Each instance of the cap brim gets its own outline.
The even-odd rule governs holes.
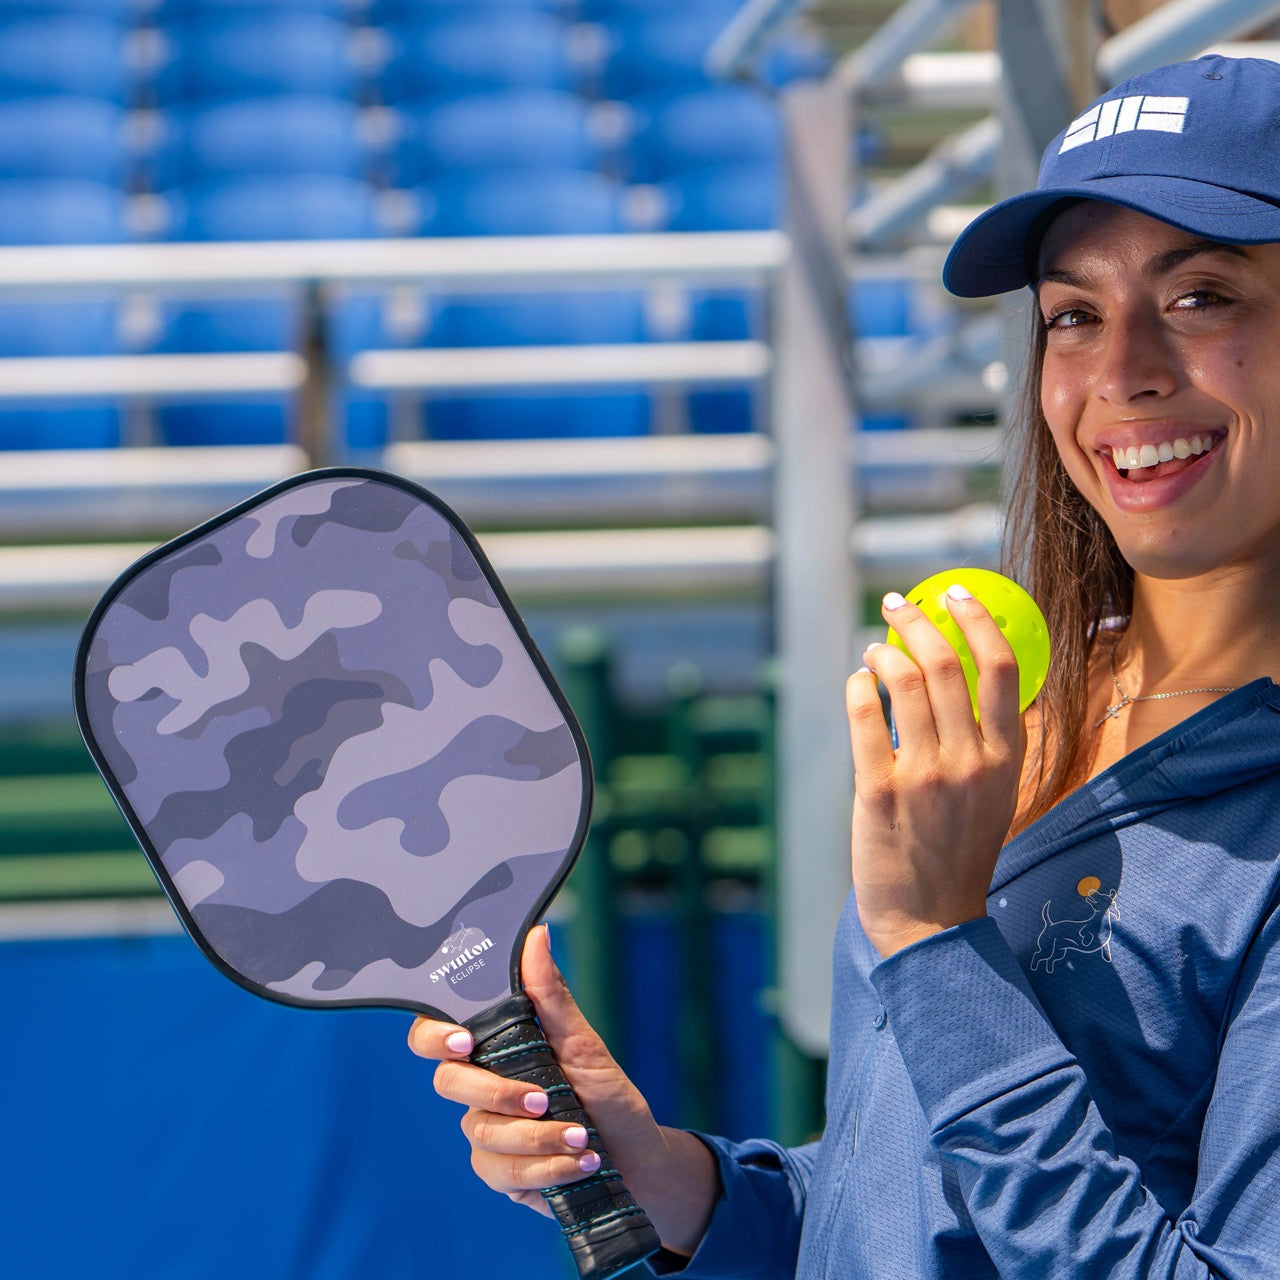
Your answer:
[[[1041,218],[1059,202],[1078,200],[1094,200],[1125,206],[1187,231],[1223,243],[1263,243],[1280,240],[1280,207],[1247,194],[1187,179],[1150,175],[1100,177],[1072,186],[1035,190],[999,202],[971,222],[956,240],[943,267],[943,284],[960,297],[985,297],[1018,289],[1032,283],[1029,237]]]

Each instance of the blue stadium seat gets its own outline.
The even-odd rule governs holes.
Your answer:
[[[710,84],[704,66],[706,53],[725,26],[728,16],[722,11],[707,11],[682,7],[654,13],[626,13],[606,24],[610,50],[603,72],[603,91],[614,98],[629,98],[652,91],[700,87]]]
[[[90,14],[57,14],[26,18],[12,18],[0,12],[0,98],[52,93],[63,93],[102,98],[122,104],[129,102],[133,83],[127,56],[127,29],[123,24]]]
[[[0,243],[16,245],[103,243],[125,239],[124,200],[117,190],[100,184],[70,180],[28,180],[0,179]],[[12,357],[44,355],[99,355],[116,351],[115,308],[101,299],[0,305],[0,354]],[[109,402],[70,399],[63,401],[0,402],[0,448],[110,447],[119,442],[120,426],[118,408]]]
[[[340,445],[355,453],[380,448],[388,441],[389,407],[386,397],[354,386],[342,377],[350,359],[359,351],[421,345],[429,336],[431,316],[424,296],[421,300],[420,322],[416,324],[395,323],[390,315],[393,294],[368,292],[344,293],[328,300],[325,310],[326,336],[329,356],[338,375],[331,406]]]
[[[559,16],[575,12],[575,0],[372,0],[372,12],[376,21],[400,21],[417,18],[427,18],[453,13],[473,14],[480,11],[495,11],[501,14],[522,10],[548,13]]]
[[[782,189],[780,173],[771,163],[720,166],[678,175],[659,184],[667,210],[663,229],[673,231],[736,230],[770,229],[780,225],[782,214]]]
[[[267,240],[360,238],[378,234],[372,191],[364,184],[350,179],[306,174],[269,177],[259,176],[208,182],[173,194],[179,213],[174,238],[208,240]],[[255,300],[210,299],[172,308],[167,317],[162,349],[172,351],[294,350],[299,338],[300,311],[294,298],[276,296]],[[163,406],[157,413],[164,438],[170,443],[201,444],[274,443],[288,438],[293,407],[286,396]]]
[[[211,298],[191,301],[174,299],[163,304],[160,336],[156,349],[165,354],[286,351],[298,348],[302,313],[298,296],[273,290],[258,297]],[[230,445],[283,443],[289,436],[293,407],[287,395],[258,395],[180,403],[159,403],[155,415],[164,442],[176,445]]]
[[[683,13],[694,13],[708,20],[718,19],[726,23],[742,6],[745,0],[690,0],[683,4],[676,4],[671,0],[577,0],[576,11],[581,19],[593,21],[641,20],[670,16],[674,8]]]
[[[600,149],[592,138],[587,105],[576,95],[556,89],[517,89],[465,94],[454,98],[405,101],[399,105],[405,124],[399,151],[398,176],[402,185],[413,186],[439,174],[478,169],[505,169],[509,170],[593,168],[600,159]]]
[[[534,170],[516,173],[501,170],[449,175],[417,191],[424,214],[421,232],[436,235],[479,235],[600,234],[626,230],[621,185],[602,174],[579,170]]]
[[[859,337],[906,338],[914,333],[919,336],[915,311],[916,290],[914,282],[907,277],[862,275],[852,284],[847,295],[849,321],[853,334]],[[909,418],[900,414],[880,414],[863,415],[859,422],[860,429],[866,431],[899,430],[910,426]]]
[[[577,78],[565,22],[553,15],[535,10],[513,9],[495,20],[491,12],[460,11],[449,5],[440,16],[411,20],[386,28],[393,42],[392,58],[381,79],[384,92],[391,101],[508,88],[575,89]]]
[[[347,23],[328,14],[286,10],[239,11],[229,8],[223,11],[203,11],[167,26],[166,33],[172,45],[172,58],[156,75],[157,92],[165,102],[203,98],[221,99],[275,93],[312,94],[356,100],[364,78]]]
[[[254,13],[273,10],[320,14],[344,20],[364,14],[369,8],[368,0],[140,0],[141,4],[167,21],[175,18],[204,13]]]
[[[151,12],[147,0],[0,0],[0,16],[6,19],[24,15],[46,16],[51,13],[61,13],[90,15],[109,19],[119,23],[129,23],[145,12]]]
[[[18,245],[111,243],[127,239],[126,199],[115,186],[75,179],[9,179],[0,180],[0,244]]]
[[[66,95],[0,100],[0,178],[76,178],[108,184],[124,184],[130,160],[130,148],[126,145],[125,110],[117,104],[103,99]]]
[[[502,172],[452,176],[425,191],[422,202],[436,202],[429,228],[436,235],[517,235],[606,234],[624,230],[620,187],[601,174],[577,170],[555,172],[535,170],[522,173]],[[644,330],[641,298],[630,292],[589,290],[555,295],[519,294],[441,300],[431,337],[432,345],[467,346],[626,342],[640,340]],[[649,399],[640,389],[624,388],[607,392],[559,390],[466,396],[433,396],[424,408],[428,436],[445,439],[627,435],[643,434],[649,426]]]
[[[244,98],[227,102],[203,103],[170,112],[166,143],[156,165],[158,185],[169,186],[224,175],[318,174],[357,179],[367,174],[375,150],[366,143],[360,121],[360,109],[347,100],[298,93]]]
[[[264,176],[257,175],[215,180],[175,189],[167,193],[175,217],[169,238],[179,240],[269,240],[366,238],[380,233],[373,190],[361,181],[337,176],[308,174]]]
[[[644,96],[631,103],[637,126],[631,142],[632,179],[639,182],[651,182],[676,173],[731,164],[777,165],[781,159],[783,139],[781,122],[775,107],[762,93],[739,86],[718,86]]]
[[[119,350],[116,327],[117,311],[116,302],[95,296],[91,298],[0,302],[0,358],[97,355],[112,354]],[[19,449],[114,447],[120,440],[120,413],[115,403],[70,397],[66,399],[17,401],[0,399],[0,450]]]
[[[112,403],[77,398],[21,401],[0,400],[0,450],[115,448],[121,441],[121,416],[118,407]]]
[[[660,184],[667,210],[665,231],[756,230],[779,226],[782,212],[781,178],[776,165],[756,163],[695,170],[675,176]],[[712,290],[693,294],[691,338],[731,340],[762,336],[764,322],[758,297],[748,291]],[[689,397],[690,425],[695,432],[727,432],[753,429],[759,416],[756,392],[738,389],[695,390]]]

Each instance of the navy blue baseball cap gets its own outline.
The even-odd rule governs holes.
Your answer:
[[[1046,149],[1035,190],[1000,201],[974,220],[959,236],[944,264],[943,280],[948,289],[962,297],[990,296],[1032,284],[1041,237],[1052,219],[1073,201],[1096,200],[1125,206],[1213,241],[1242,244],[1280,241],[1280,62],[1211,55],[1141,73],[1116,86],[1070,123]]]

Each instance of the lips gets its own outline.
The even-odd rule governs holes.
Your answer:
[[[1213,460],[1227,433],[1210,431],[1160,438],[1153,435],[1124,443],[1106,442],[1096,447],[1105,482],[1117,509],[1136,514],[1150,513],[1176,503],[1196,487],[1214,464]]]

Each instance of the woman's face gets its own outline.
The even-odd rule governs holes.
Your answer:
[[[1041,390],[1043,411],[1069,477],[1110,528],[1122,554],[1137,572],[1167,579],[1237,568],[1280,567],[1280,245],[1236,246],[1216,244],[1121,207],[1086,201],[1067,210],[1052,224],[1042,244],[1037,295],[1047,331]]]

